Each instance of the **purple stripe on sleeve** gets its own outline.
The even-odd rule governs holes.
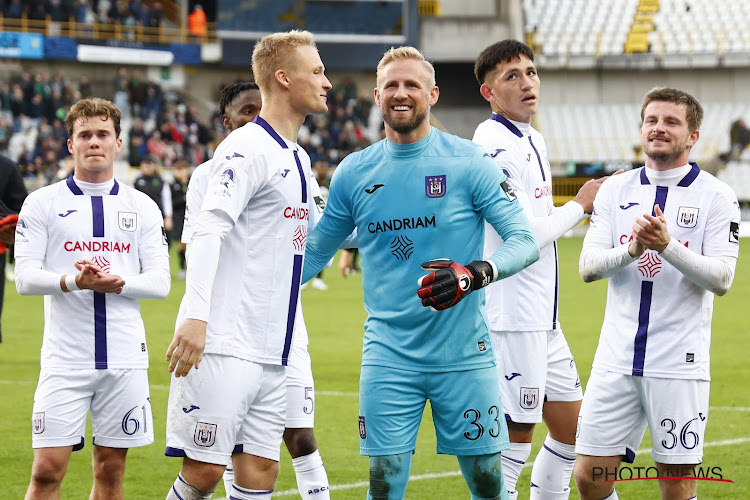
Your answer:
[[[293,271],[290,294],[285,343],[282,355],[282,365],[287,366],[293,336],[297,305],[299,298],[299,291],[303,260],[303,255],[294,255]]]
[[[643,376],[644,363],[647,340],[647,335],[649,323],[650,308],[652,299],[653,285],[653,281],[643,281],[641,284],[641,290],[640,305],[638,321],[638,328],[634,342],[634,354],[632,376]]]
[[[104,293],[98,292],[94,292],[94,323],[95,345],[95,369],[108,369],[107,344],[106,304],[106,297]]]
[[[532,141],[531,136],[529,136],[529,140],[530,144],[536,155],[540,169],[543,181],[547,180],[546,179],[543,167],[540,156],[537,150]]]

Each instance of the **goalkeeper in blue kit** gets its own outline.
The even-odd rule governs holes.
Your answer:
[[[327,209],[315,230],[308,236],[303,275],[305,281],[316,276],[356,226],[360,251],[366,319],[361,373],[359,430],[361,455],[370,456],[370,487],[366,498],[387,500],[404,498],[419,426],[426,401],[430,399],[436,432],[438,453],[456,455],[473,500],[508,498],[501,471],[501,451],[510,446],[500,398],[498,377],[484,307],[484,291],[474,292],[494,281],[511,275],[537,260],[539,251],[532,229],[504,175],[485,152],[472,142],[433,129],[428,116],[439,95],[432,65],[412,46],[388,50],[378,65],[375,98],[385,121],[386,139],[347,157],[337,168],[331,184]],[[501,234],[505,244],[486,261],[481,261],[485,219]]]

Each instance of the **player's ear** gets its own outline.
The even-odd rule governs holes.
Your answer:
[[[286,70],[282,69],[278,69],[274,74],[275,79],[283,88],[288,88],[290,83],[289,80],[289,76]]]
[[[381,103],[379,91],[378,87],[374,88],[374,98],[376,105],[380,107]]]
[[[67,145],[69,153],[73,154],[74,153],[73,148],[72,142],[69,138],[67,141]]]
[[[430,107],[434,106],[437,102],[439,97],[439,87],[434,85],[430,91],[429,98],[428,102]]]
[[[688,147],[692,147],[698,140],[700,134],[698,128],[690,133],[687,144]]]
[[[489,102],[493,102],[495,99],[490,86],[485,83],[483,83],[480,87],[480,92],[484,99]]]

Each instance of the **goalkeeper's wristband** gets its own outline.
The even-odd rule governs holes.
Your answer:
[[[488,285],[496,280],[498,274],[495,265],[490,261],[473,261],[465,266],[471,273],[473,278],[471,284],[471,290],[477,290]]]

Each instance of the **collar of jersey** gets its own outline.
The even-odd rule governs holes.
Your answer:
[[[258,115],[252,122],[255,123],[262,127],[283,149],[289,149],[287,142],[277,133],[269,123]]]
[[[686,187],[690,186],[700,173],[700,169],[696,163],[690,162],[691,170],[681,179],[677,185],[681,187]],[[640,181],[642,185],[647,185],[651,184],[646,174],[646,167],[644,166],[640,173]]]
[[[502,124],[518,137],[521,138],[523,137],[523,134],[515,123],[501,115],[499,113],[493,112],[491,116],[491,119],[498,122]]]
[[[72,172],[65,181],[67,185],[74,195],[84,195],[83,191],[80,188],[75,182]],[[111,195],[117,195],[119,192],[119,184],[115,179],[114,183],[109,193]]]
[[[390,156],[400,158],[407,158],[419,156],[431,143],[436,134],[434,127],[430,127],[430,132],[425,138],[413,143],[403,144],[399,144],[386,139],[384,142],[386,151]]]

